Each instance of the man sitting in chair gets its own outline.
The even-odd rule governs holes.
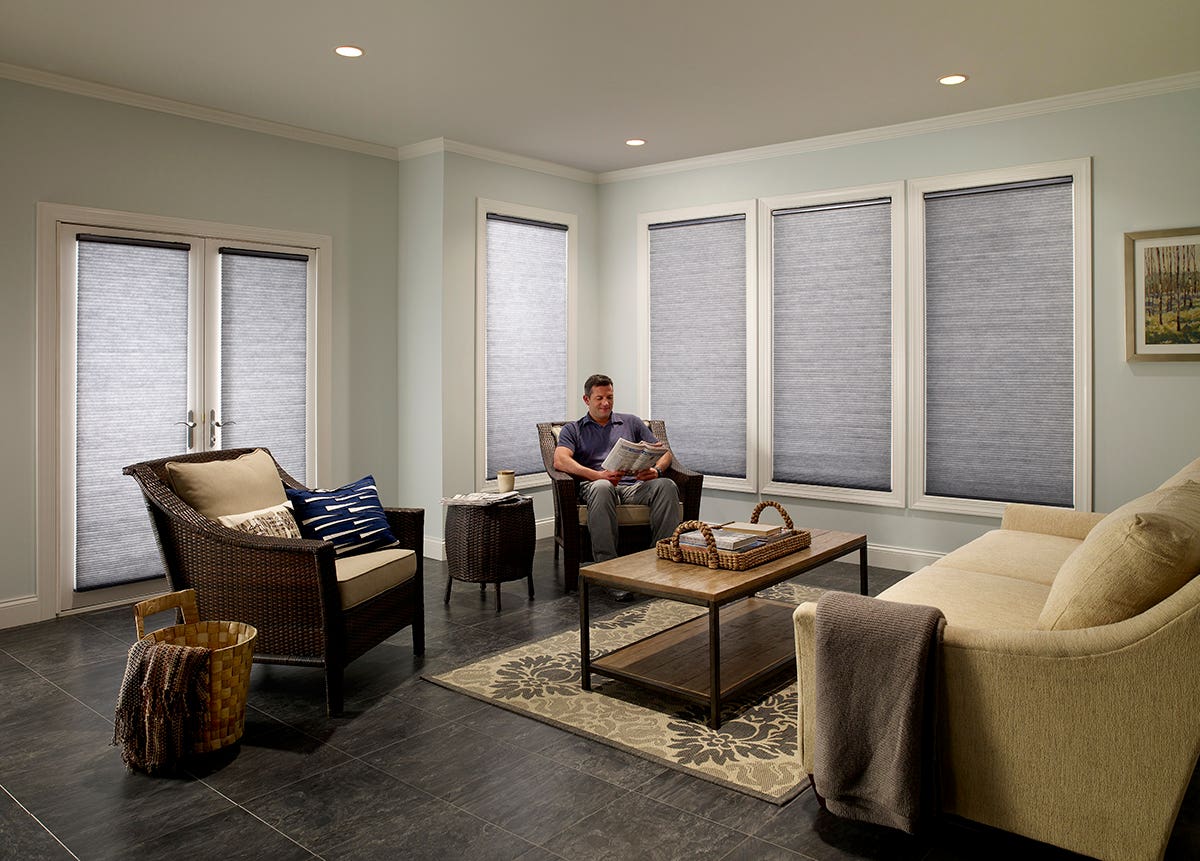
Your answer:
[[[594,374],[585,381],[583,400],[589,411],[585,416],[562,427],[554,455],[554,468],[579,479],[579,496],[588,509],[587,518],[594,561],[599,562],[617,557],[617,527],[616,505],[621,504],[648,505],[654,542],[670,536],[679,522],[679,492],[675,481],[660,476],[673,459],[669,450],[654,465],[634,475],[602,470],[602,463],[619,437],[634,442],[658,442],[643,421],[636,415],[613,412],[614,399],[612,379],[605,375]],[[611,591],[615,600],[628,601],[633,597],[629,592]]]

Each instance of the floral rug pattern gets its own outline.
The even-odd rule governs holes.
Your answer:
[[[797,757],[797,694],[794,674],[781,673],[775,687],[752,692],[722,705],[722,727],[713,731],[706,726],[707,707],[594,674],[591,692],[580,688],[579,631],[572,630],[489,657],[452,671],[425,678],[435,683],[767,801],[782,804],[794,797],[808,782]],[[591,622],[592,656],[598,656],[655,632],[703,614],[703,608],[665,600],[651,600]],[[785,583],[760,592],[761,596],[796,604],[817,599],[823,589]]]

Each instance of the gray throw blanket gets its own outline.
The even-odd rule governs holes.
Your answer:
[[[841,592],[826,592],[818,600],[815,621],[815,694],[814,785],[830,812],[846,818],[889,826],[914,834],[935,801],[933,728],[936,696],[935,664],[945,620],[938,608],[892,602]]]
[[[122,761],[131,768],[154,774],[170,772],[184,756],[190,753],[206,718],[211,650],[200,647],[181,646],[141,639],[131,647],[117,703],[112,744],[122,746]]]

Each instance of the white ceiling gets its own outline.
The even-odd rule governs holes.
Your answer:
[[[839,0],[346,0],[0,0],[0,61],[396,148],[438,137],[600,172],[875,127],[1200,71],[1200,1],[1180,0]],[[950,88],[935,83],[938,76],[958,70],[972,76],[968,84]],[[365,58],[344,61],[331,51],[345,42],[365,48]],[[622,143],[635,135],[650,142],[637,150]]]

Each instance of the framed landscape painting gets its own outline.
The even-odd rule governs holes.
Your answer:
[[[1126,359],[1132,361],[1200,360],[1200,227],[1125,233],[1126,303]]]

